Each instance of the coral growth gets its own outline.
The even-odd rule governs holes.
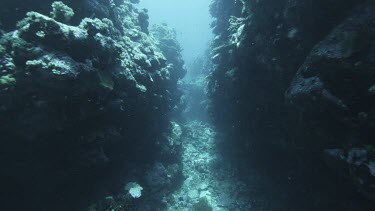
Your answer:
[[[42,15],[48,13],[45,1],[38,1],[26,7],[19,2],[9,2],[9,5],[17,5],[20,13],[28,11],[26,17],[21,20],[9,19],[19,17],[18,11],[12,16],[5,17],[10,20],[5,27],[9,32],[0,37],[0,147],[5,150],[1,164],[6,171],[1,177],[2,182],[13,177],[11,182],[1,187],[8,193],[5,199],[10,205],[20,204],[19,209],[41,210],[76,210],[89,205],[77,203],[94,197],[90,194],[95,191],[96,197],[104,197],[106,193],[114,191],[121,181],[110,179],[123,174],[129,162],[141,165],[152,161],[159,152],[154,150],[165,138],[164,134],[169,130],[169,113],[178,106],[181,93],[177,87],[177,80],[182,77],[180,70],[173,68],[171,64],[177,61],[166,58],[155,39],[146,33],[147,26],[141,16],[146,16],[146,11],[139,11],[130,0],[120,1],[97,1],[86,0],[80,1],[51,2],[53,9],[50,16]],[[179,55],[178,49],[172,49],[172,53]],[[2,7],[0,10],[7,12],[8,7]],[[125,199],[131,204],[131,199]]]
[[[74,11],[69,7],[62,2],[61,1],[57,1],[52,3],[52,10],[50,14],[51,17],[57,21],[65,23],[67,23],[71,20],[74,15]]]

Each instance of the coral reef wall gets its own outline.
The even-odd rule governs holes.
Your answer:
[[[360,191],[366,199],[374,200],[374,151],[374,117],[375,100],[374,95],[375,71],[374,67],[375,17],[373,0],[299,0],[282,0],[278,1],[264,0],[214,0],[211,6],[211,14],[216,18],[212,25],[215,36],[212,49],[212,59],[214,63],[208,87],[211,100],[211,113],[217,127],[224,131],[231,143],[237,143],[237,155],[267,160],[269,165],[268,173],[272,174],[279,173],[281,179],[273,179],[296,187],[298,195],[318,189],[315,199],[329,197],[319,193],[332,193],[326,190],[338,189],[340,193]],[[310,207],[317,206],[322,210],[329,205],[312,205],[304,210],[315,210]],[[310,204],[314,203],[314,198],[310,197]],[[275,159],[281,162],[275,166]]]
[[[79,210],[111,188],[116,189],[115,178],[130,171],[132,166],[154,160],[162,150],[160,144],[167,141],[165,135],[170,129],[170,119],[168,114],[179,105],[180,93],[177,89],[177,81],[185,74],[181,64],[164,56],[161,45],[148,32],[148,17],[146,11],[136,9],[134,0],[67,0],[62,2],[44,1],[13,1],[3,0],[0,6],[1,21],[0,56],[0,115],[1,181],[3,206],[18,210]],[[179,55],[180,51],[168,52]]]
[[[180,103],[180,98],[183,93],[179,88],[177,81],[182,78],[186,75],[187,71],[185,67],[185,63],[181,56],[182,49],[180,45],[177,40],[177,34],[174,29],[169,27],[165,24],[159,24],[161,25],[155,24],[157,25],[152,26],[151,31],[152,36],[157,39],[157,45],[160,49],[167,60],[169,62],[170,68],[173,68],[173,71],[170,71],[169,77],[171,82],[169,91],[170,97],[176,101],[176,103]],[[183,104],[179,104],[173,108],[173,117],[179,120],[182,109],[185,107]]]

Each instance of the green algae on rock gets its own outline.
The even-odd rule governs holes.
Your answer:
[[[8,75],[1,76],[0,79],[0,85],[3,86],[7,86],[16,84],[16,80],[13,76],[12,74],[8,74]]]

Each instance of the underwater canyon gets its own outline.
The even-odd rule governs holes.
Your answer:
[[[327,211],[335,210],[352,211],[370,211],[375,209],[375,0],[99,0],[0,0],[0,188],[0,210],[61,211]]]

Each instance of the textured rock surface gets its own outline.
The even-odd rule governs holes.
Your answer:
[[[151,29],[151,34],[157,41],[157,45],[160,49],[167,60],[171,64],[167,67],[171,69],[168,78],[173,82],[169,84],[170,87],[168,91],[170,96],[176,103],[180,103],[180,98],[183,93],[178,88],[178,84],[174,82],[177,81],[185,76],[187,72],[181,55],[182,49],[180,45],[177,41],[177,35],[175,30],[169,27],[165,23],[160,25],[154,25]],[[182,104],[178,104],[174,109],[174,115],[177,119],[181,113],[181,111],[185,106]]]
[[[354,144],[363,143],[371,144],[374,134],[374,118],[372,115],[374,107],[374,97],[371,92],[375,76],[374,60],[375,15],[373,11],[375,4],[366,4],[357,10],[339,25],[314,47],[297,73],[286,95],[289,102],[297,107],[305,118],[309,123],[322,122],[319,128],[327,127],[333,135],[346,137],[351,133],[359,137],[351,137],[352,140],[334,139],[332,141],[337,143],[325,143],[325,145],[335,145],[350,141]],[[340,130],[336,130],[330,126],[336,127],[337,124],[342,124]]]
[[[254,161],[244,165],[253,165],[258,166],[265,180],[270,179],[270,183],[287,192],[283,197],[277,195],[275,201],[280,200],[286,210],[330,210],[334,209],[349,210],[366,209],[370,206],[363,196],[356,195],[357,190],[370,198],[374,190],[371,173],[371,156],[366,157],[361,168],[354,168],[351,162],[343,162],[352,148],[372,149],[374,144],[374,119],[372,114],[374,107],[373,89],[374,79],[374,1],[356,1],[352,0],[338,1],[284,0],[280,1],[260,0],[214,0],[210,11],[216,19],[213,24],[214,40],[212,54],[214,65],[208,88],[212,102],[212,115],[218,128],[225,131],[233,150],[245,160],[250,157]],[[328,149],[343,150],[345,156],[332,165],[332,154],[324,152]],[[288,200],[298,201],[294,206],[286,204]],[[278,174],[280,178],[270,178],[269,174]],[[325,153],[330,157],[327,166]],[[275,168],[275,159],[279,162]]]
[[[92,0],[67,1],[51,4],[53,1],[1,1],[1,12],[2,28],[9,32],[0,37],[0,139],[2,175],[1,179],[3,206],[17,210],[81,210],[95,199],[123,187],[117,183],[119,175],[126,175],[131,168],[154,160],[160,153],[164,143],[168,143],[166,135],[170,129],[168,113],[178,106],[180,93],[177,89],[177,80],[183,76],[179,64],[174,68],[171,64],[176,62],[165,58],[156,40],[147,34],[147,16],[143,10],[141,19],[139,12],[130,1],[106,1]],[[178,57],[180,51],[175,52]]]

